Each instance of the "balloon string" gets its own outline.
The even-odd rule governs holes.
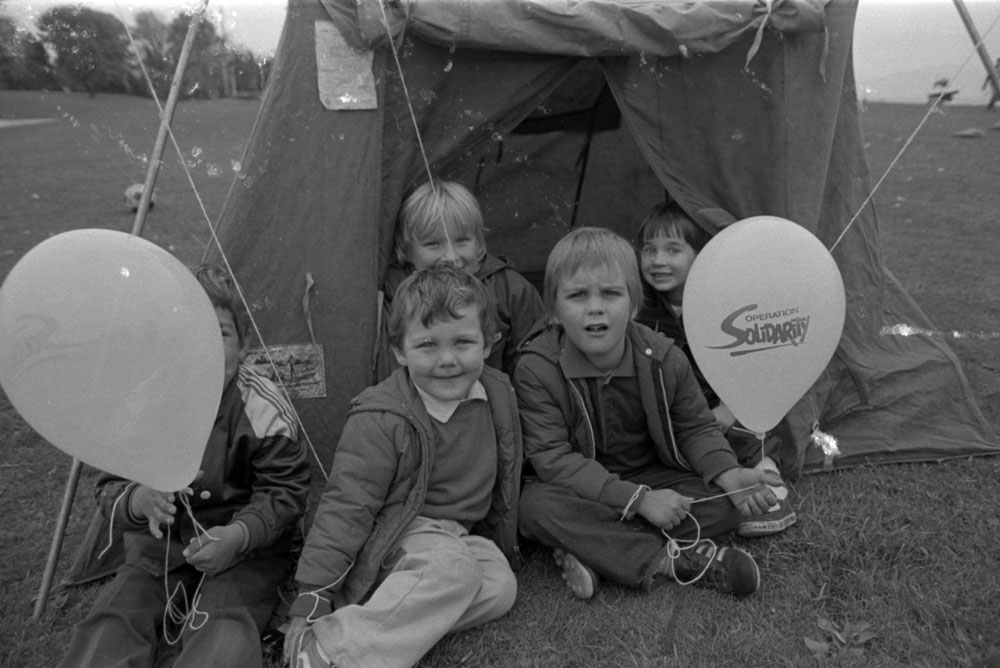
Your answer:
[[[760,488],[761,484],[758,483],[750,486],[718,494],[712,496],[704,497],[690,501],[691,505],[721,498],[736,494],[753,490]],[[693,519],[694,519],[692,515],[687,515]]]
[[[693,515],[686,515],[693,521],[696,527],[696,534],[694,539],[677,539],[669,535],[665,529],[661,529],[661,533],[667,539],[667,554],[666,558],[673,562],[685,551],[695,549],[701,541],[701,525]],[[705,543],[711,544],[712,556],[706,560],[705,564],[699,573],[689,580],[681,580],[673,566],[671,568],[674,580],[681,586],[691,585],[699,581],[710,568],[718,549],[717,545],[710,539],[705,539]],[[710,500],[706,498],[699,501]]]
[[[880,187],[931,115],[936,111],[945,93],[944,88],[940,93],[936,96],[923,117],[916,127],[906,140],[901,148],[846,226],[828,250],[831,254],[872,199],[875,193]],[[951,78],[952,81],[961,73],[985,39],[994,28],[1000,20],[999,15],[975,44]]]
[[[166,599],[163,615],[163,639],[169,645],[173,646],[182,638],[185,626],[189,626],[193,630],[198,630],[206,624],[210,617],[208,613],[199,609],[201,598],[201,588],[208,574],[203,572],[189,602],[183,580],[179,579],[171,593],[169,585],[169,571],[171,540],[171,524],[167,524],[163,580]],[[188,497],[190,490],[179,490],[177,494],[195,529],[195,534],[200,547],[205,547],[201,537],[214,541],[220,540],[211,536],[195,518]],[[168,621],[179,627],[176,637],[170,637]]]
[[[423,142],[419,125],[408,89],[405,77],[385,8],[384,2],[378,2],[390,47],[398,72],[403,93],[414,129],[418,147],[428,178],[428,182],[437,194],[437,188]],[[454,255],[454,247],[447,229],[441,205],[434,207],[434,211],[441,225],[449,251]]]
[[[133,481],[128,483],[122,490],[116,498],[113,504],[108,525],[108,542],[98,555],[98,560],[102,559],[106,554],[114,545],[114,520],[116,516],[116,511],[119,504],[126,495],[130,489],[139,484]]]
[[[202,537],[210,541],[217,541],[220,539],[211,536],[203,526],[195,517],[188,496],[194,492],[189,488],[178,492],[179,498],[182,505],[187,512],[189,518],[195,530],[195,536],[199,544],[199,548],[204,548],[204,543]]]
[[[178,156],[178,160],[192,190],[210,234],[212,244],[217,249],[245,310],[255,335],[260,342],[276,383],[289,406],[311,454],[317,463],[325,481],[328,477],[325,464],[320,458],[304,424],[301,419],[267,346],[241,286],[234,273],[232,267],[219,239],[180,147],[171,127],[168,123],[167,133]],[[161,115],[164,110],[144,61],[142,54],[126,22],[121,19],[121,10],[116,3],[119,13],[119,19],[123,25],[153,99]]]
[[[661,529],[661,533],[667,540],[667,556],[672,562],[678,558],[682,552],[696,548],[702,541],[700,537],[701,533],[701,526],[694,515],[688,513],[685,517],[691,519],[697,529],[694,539],[680,539],[670,536],[665,529]],[[711,546],[712,553],[699,573],[689,580],[681,580],[674,571],[674,581],[683,586],[691,585],[699,581],[709,569],[719,548],[715,542],[709,539],[703,541]],[[760,485],[756,484],[751,486],[690,501],[691,505],[721,498],[738,493],[757,489]]]
[[[413,125],[419,149],[429,181],[433,182],[433,175],[429,163],[422,139],[418,123],[408,90],[395,43],[393,37],[387,14],[383,2],[378,2],[379,6],[386,31],[389,43],[400,77],[400,81]]]

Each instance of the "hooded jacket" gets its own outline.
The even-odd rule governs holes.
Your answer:
[[[331,474],[301,555],[296,574],[300,595],[289,611],[294,616],[306,616],[312,621],[345,604],[363,603],[373,591],[382,566],[409,524],[418,516],[423,507],[435,452],[430,419],[406,369],[400,368],[382,383],[365,390],[354,400],[335,455]],[[520,559],[517,543],[517,508],[522,460],[522,441],[513,389],[505,374],[485,366],[480,380],[486,391],[496,431],[498,467],[490,508],[485,518],[473,527],[473,532],[493,539],[516,568]]]
[[[524,342],[514,377],[524,437],[525,453],[535,472],[542,481],[571,489],[583,498],[602,502],[619,510],[626,510],[640,486],[607,471],[595,458],[596,450],[594,398],[583,380],[567,378],[561,366],[561,351],[569,344],[562,327],[550,325]],[[697,473],[708,483],[725,470],[738,466],[738,462],[707,405],[684,353],[668,338],[634,322],[629,324],[626,335],[630,342],[642,404],[650,436],[660,462],[669,467]]]
[[[722,401],[699,369],[687,339],[683,323],[683,318],[676,315],[663,295],[644,284],[644,295],[643,304],[636,317],[636,321],[674,340],[675,344],[683,350],[689,361],[702,392],[711,408],[718,406]]]
[[[492,299],[497,330],[497,334],[485,364],[510,374],[516,362],[517,347],[532,330],[537,321],[545,316],[545,309],[538,292],[530,282],[517,272],[507,259],[486,253],[475,275],[486,287]],[[399,284],[412,272],[412,268],[395,264],[389,267],[384,284],[385,300],[387,312]],[[386,350],[378,350],[379,378],[385,378],[397,365],[386,343]]]

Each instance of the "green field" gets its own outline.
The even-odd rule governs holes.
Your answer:
[[[532,552],[519,576],[520,598],[511,615],[481,629],[449,636],[419,664],[424,668],[633,666],[686,668],[800,666],[999,667],[1000,658],[1000,457],[874,467],[804,477],[790,484],[800,523],[780,536],[735,542],[749,550],[761,565],[763,584],[758,595],[741,601],[703,589],[660,583],[648,596],[608,585],[587,603],[572,598],[547,554]],[[1000,118],[973,107],[952,107],[931,115],[875,194],[884,261],[937,326],[949,335],[989,422],[1000,428],[1000,214],[1000,132],[990,129]],[[30,248],[51,235],[74,228],[101,227],[130,232],[134,217],[121,198],[126,186],[143,180],[159,119],[152,101],[136,98],[0,92],[0,119],[53,119],[48,123],[0,128],[0,278]],[[57,593],[39,622],[30,619],[71,459],[40,439],[4,401],[0,405],[0,503],[7,520],[0,535],[0,666],[48,666],[58,662],[73,624],[86,613],[97,590],[83,587]],[[174,129],[188,172],[169,144],[145,235],[187,262],[197,262],[210,239],[210,227],[240,169],[242,149],[256,115],[256,102],[226,100],[181,103]],[[861,115],[874,179],[879,179],[926,113],[921,106],[869,105]],[[68,564],[91,513],[93,472],[87,471],[78,494],[57,579]],[[983,137],[962,139],[952,133],[972,127],[984,129]]]

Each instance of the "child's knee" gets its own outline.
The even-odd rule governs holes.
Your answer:
[[[517,582],[516,577],[510,569],[506,568],[501,572],[496,573],[490,580],[491,597],[493,601],[493,607],[495,612],[498,617],[507,613],[514,605],[517,595]]]
[[[212,614],[196,632],[189,637],[185,636],[181,655],[174,664],[175,668],[186,666],[212,666],[218,668],[260,666],[262,653],[259,632],[251,616],[234,610],[234,614]]]

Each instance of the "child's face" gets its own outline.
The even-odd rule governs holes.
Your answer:
[[[429,234],[422,236],[415,236],[407,258],[417,271],[444,261],[450,262],[469,275],[474,275],[479,268],[480,246],[475,236],[468,231],[463,231],[454,223],[447,223],[447,236],[442,225],[435,225]]]
[[[466,398],[473,385],[479,378],[491,347],[484,342],[478,307],[473,306],[459,310],[460,318],[431,322],[426,328],[416,316],[406,324],[401,350],[394,349],[394,353],[399,364],[408,368],[412,380],[422,390],[431,396],[443,401],[460,400]]]
[[[645,240],[640,252],[640,271],[643,279],[658,292],[665,293],[679,301],[682,294],[688,273],[697,253],[687,241],[680,237],[660,234]]]
[[[569,340],[580,350],[597,369],[605,371],[615,368],[620,361],[625,347],[626,327],[635,314],[625,279],[621,271],[608,267],[590,269],[585,268],[559,281],[556,293],[554,321],[563,327]]]
[[[224,364],[225,374],[224,387],[236,375],[242,354],[238,331],[232,313],[227,309],[216,306],[215,310],[221,331],[224,350]]]

